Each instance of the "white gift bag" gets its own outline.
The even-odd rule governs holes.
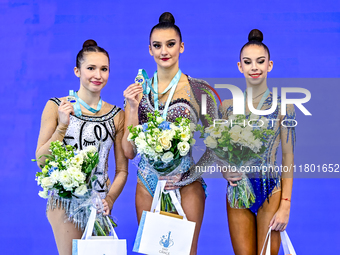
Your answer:
[[[285,255],[296,255],[296,253],[292,244],[290,240],[286,231],[282,231],[284,232],[280,232],[281,240],[284,252]],[[265,255],[270,255],[271,234],[271,227],[270,227],[265,240],[264,245],[261,251],[260,255],[264,254],[263,253],[265,244],[267,239],[268,239],[268,243]]]
[[[87,224],[85,230],[81,239],[73,239],[72,250],[72,255],[127,255],[126,240],[124,239],[118,239],[118,238],[110,222],[111,232],[112,236],[91,236],[93,230],[96,214],[96,209],[91,207],[91,213]]]
[[[184,212],[178,200],[174,191],[169,191],[172,201],[179,215],[183,217],[183,219],[163,215],[160,211],[160,204],[161,194],[164,190],[166,181],[158,181],[150,212],[144,211],[140,221],[138,230],[133,249],[134,252],[137,252],[150,255],[162,254],[173,255],[186,255],[190,254],[191,247],[196,223],[188,221]]]

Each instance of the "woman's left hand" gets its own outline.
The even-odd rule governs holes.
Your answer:
[[[290,211],[290,207],[285,206],[281,204],[278,210],[274,215],[271,221],[270,222],[269,227],[271,226],[273,231],[279,231],[281,232],[285,230],[287,226],[289,219]]]
[[[173,176],[161,176],[160,175],[159,180],[165,180],[167,181],[165,186],[164,190],[174,190],[179,188],[180,187],[176,186],[176,183],[180,181],[182,177],[182,175],[181,173]]]
[[[103,215],[105,216],[109,215],[110,211],[110,209],[108,203],[105,199],[102,199],[103,207]]]

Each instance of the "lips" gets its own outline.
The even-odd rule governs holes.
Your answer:
[[[91,82],[95,85],[101,85],[103,83],[99,81],[93,81]]]
[[[250,74],[250,77],[255,79],[260,77],[261,73],[253,73],[255,74]]]
[[[162,61],[166,61],[170,59],[168,58],[161,58]]]

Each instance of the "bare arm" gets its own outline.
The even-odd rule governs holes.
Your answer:
[[[127,140],[128,136],[130,133],[127,127],[132,125],[133,127],[139,124],[138,111],[139,102],[140,102],[142,95],[143,90],[141,85],[140,85],[136,83],[131,85],[124,91],[124,97],[126,98],[125,117],[124,129],[124,133],[122,141],[122,146],[125,156],[129,159],[133,159],[136,155],[136,153],[133,144],[129,141]]]
[[[295,140],[295,127],[285,127],[281,126],[281,131],[282,157],[282,169],[284,170],[282,174],[281,185],[281,197],[282,197],[279,208],[270,223],[272,229],[278,231],[284,231],[289,221],[291,201],[293,181],[294,152]],[[281,117],[281,121],[286,118],[287,119],[295,119],[295,113],[293,105],[287,105],[287,115]]]
[[[57,140],[62,142],[66,132],[69,122],[69,116],[73,111],[73,106],[68,102],[62,101],[59,107],[52,101],[48,101],[45,106],[44,110],[42,114],[40,131],[37,145],[36,154],[36,158],[46,154],[50,154],[49,149],[51,141],[57,141]],[[38,162],[39,166],[45,164],[45,157],[42,157]]]
[[[115,176],[113,182],[109,191],[105,199],[108,204],[110,211],[112,208],[114,203],[121,193],[126,183],[128,174],[128,161],[124,154],[122,147],[122,143],[124,131],[124,112],[120,111],[114,119],[114,123],[116,128],[116,132],[114,145],[115,163],[116,163]]]

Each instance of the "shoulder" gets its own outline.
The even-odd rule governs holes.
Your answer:
[[[47,103],[54,104],[58,106],[60,105],[61,101],[67,100],[67,97],[62,97],[56,98],[58,97],[52,97],[54,98],[50,98]]]
[[[210,90],[211,86],[206,81],[201,79],[195,78],[188,76],[188,80],[191,86],[200,87],[205,88]]]
[[[109,114],[113,114],[114,117],[121,116],[123,114],[124,116],[124,111],[119,107],[115,105],[109,103],[105,101],[103,101],[104,110],[103,108],[103,110]]]

